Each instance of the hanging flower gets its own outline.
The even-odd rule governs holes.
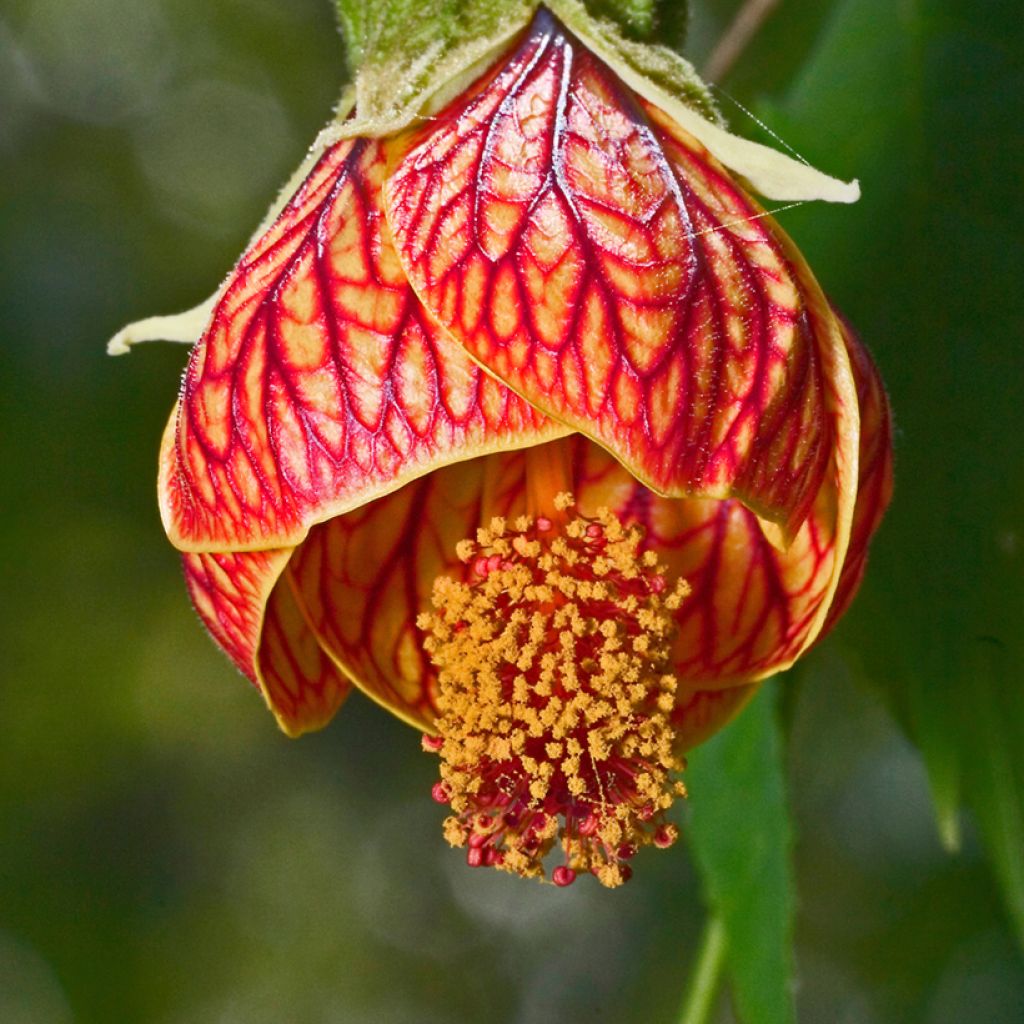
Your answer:
[[[543,8],[494,65],[433,117],[374,136],[355,118],[334,128],[215,298],[190,319],[146,321],[114,342],[200,333],[160,452],[159,501],[168,536],[182,552],[190,596],[214,638],[257,686],[289,736],[324,726],[354,686],[424,733],[423,746],[442,760],[434,797],[451,808],[444,832],[473,865],[495,865],[525,876],[544,876],[547,853],[562,849],[551,879],[565,885],[586,870],[608,886],[623,882],[639,846],[670,846],[677,832],[665,813],[682,790],[683,755],[740,710],[762,679],[791,665],[849,605],[892,485],[889,422],[884,390],[868,354],[829,305],[799,252],[715,156],[716,152],[773,196],[791,198],[781,164],[688,107],[627,72],[630,84]],[[792,179],[847,199],[849,188],[797,166]]]

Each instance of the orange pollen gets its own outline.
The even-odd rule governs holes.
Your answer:
[[[677,680],[670,670],[675,612],[690,589],[683,579],[669,585],[654,552],[641,550],[643,531],[602,508],[595,518],[567,516],[573,498],[562,492],[555,500],[556,516],[521,516],[511,524],[498,517],[456,549],[467,570],[464,582],[443,576],[434,582],[432,611],[418,617],[426,648],[438,672],[438,736],[424,737],[424,749],[439,754],[441,781],[434,786],[433,798],[452,807],[444,831],[453,846],[465,847],[470,866],[495,866],[526,877],[545,878],[544,860],[558,843],[564,859],[550,874],[555,885],[569,885],[580,872],[590,872],[609,888],[623,884],[632,873],[627,862],[643,846],[667,847],[678,835],[664,814],[685,788],[675,776],[685,765],[674,752],[672,718]]]

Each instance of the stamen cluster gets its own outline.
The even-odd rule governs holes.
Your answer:
[[[684,580],[669,586],[653,552],[641,550],[643,530],[625,526],[605,508],[593,518],[567,516],[573,498],[561,493],[555,503],[562,520],[523,516],[510,523],[497,517],[456,549],[467,568],[465,580],[438,577],[432,594],[435,611],[421,614],[418,625],[427,635],[425,646],[438,672],[438,736],[424,736],[424,748],[441,754],[441,780],[434,788],[434,798],[451,806],[444,833],[453,846],[466,847],[469,865],[492,865],[526,877],[545,877],[544,860],[558,842],[564,858],[550,876],[557,885],[569,885],[580,872],[592,872],[604,886],[619,886],[632,874],[627,862],[642,845],[670,846],[678,834],[664,814],[685,788],[674,776],[684,765],[674,752],[671,719],[677,683],[670,670],[670,646],[675,632],[674,613],[689,590]]]

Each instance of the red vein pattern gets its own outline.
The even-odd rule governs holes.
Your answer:
[[[518,452],[494,455],[444,468],[358,510],[316,526],[296,552],[289,567],[309,619],[322,644],[344,671],[359,681],[362,688],[389,709],[422,728],[432,727],[435,674],[422,648],[423,635],[415,623],[419,613],[430,607],[433,579],[442,574],[460,574],[463,568],[454,553],[458,541],[474,535],[480,523],[494,514],[513,515],[524,511],[525,454]]]
[[[654,490],[675,496],[737,497],[793,534],[809,513],[827,470],[832,443],[820,348],[832,340],[817,337],[806,306],[820,291],[804,265],[791,262],[786,238],[695,139],[635,95],[547,13],[541,12],[516,52],[485,82],[411,137],[385,188],[387,214],[403,265],[424,305],[480,362],[538,408],[599,441]]]
[[[756,516],[737,500],[668,499],[651,493],[603,450],[590,444],[577,455],[581,510],[590,515],[602,504],[614,510],[622,520],[641,524],[647,532],[647,546],[658,552],[672,575],[686,579],[692,589],[676,616],[679,630],[675,643],[675,672],[684,686],[717,690],[769,675],[792,662],[811,638],[818,614],[829,597],[835,566],[836,504],[834,487],[828,483],[823,487],[809,517],[784,551],[773,546],[766,538]]]
[[[351,689],[351,684],[343,677],[323,651],[305,619],[289,586],[275,585],[292,552],[287,549],[260,552],[184,554],[183,563],[186,582],[194,607],[209,631],[233,662],[260,690],[286,733],[294,735],[322,727],[331,719]]]
[[[382,216],[380,190],[385,168],[382,145],[374,140],[342,141],[326,151],[273,226],[244,254],[225,288],[207,330],[191,354],[173,431],[167,433],[161,461],[161,505],[170,538],[184,550],[228,550],[282,546],[298,542],[312,523],[357,506],[441,464],[494,449],[518,446],[566,433],[486,374],[428,320],[404,278]]]

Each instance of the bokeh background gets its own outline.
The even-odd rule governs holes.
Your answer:
[[[329,113],[346,73],[329,0],[4,0],[0,10],[0,420],[2,607],[0,634],[0,1020],[8,1024],[344,1024],[540,1024],[581,1021],[654,1024],[678,1019],[708,896],[687,844],[646,859],[631,885],[611,894],[582,883],[563,893],[467,868],[439,837],[440,810],[428,799],[434,771],[412,732],[357,695],[327,731],[294,743],[279,735],[259,699],[201,632],[160,527],[154,498],[155,450],[186,359],[183,346],[148,346],[117,362],[104,356],[105,339],[129,319],[187,308],[212,291]],[[896,502],[877,542],[864,591],[847,622],[791,675],[774,683],[794,841],[796,997],[801,1023],[1019,1024],[1024,1018],[1024,853],[1022,681],[1024,460],[1021,224],[1023,52],[1016,4],[940,0],[783,0],[728,78],[720,102],[736,128],[757,138],[761,130],[732,100],[753,111],[815,165],[862,182],[865,199],[855,208],[807,207],[781,214],[831,294],[861,328],[889,382],[898,430]],[[687,52],[699,65],[739,5],[735,0],[695,0]],[[714,1019],[735,1019],[725,996]]]

